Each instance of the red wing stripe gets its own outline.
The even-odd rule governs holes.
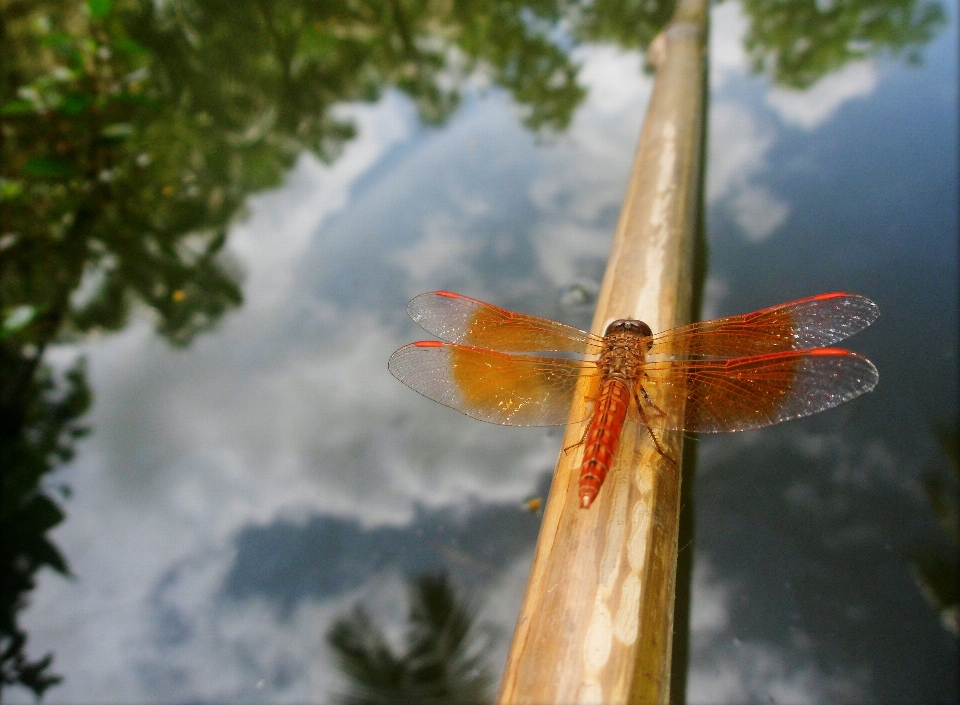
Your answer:
[[[442,347],[443,343],[439,341],[426,340],[424,341],[418,341],[411,344],[415,346],[423,348],[434,347]]]
[[[751,313],[695,323],[670,330],[653,336],[651,355],[725,357],[751,356],[780,351],[813,349],[833,344],[853,335],[869,325],[879,317],[879,310],[875,303],[862,295],[837,293],[819,295],[767,308]]]
[[[873,389],[879,376],[875,366],[866,358],[847,350],[836,348],[823,348],[809,351],[786,352],[727,360],[701,360],[653,363],[645,367],[648,376],[644,386],[668,408],[685,408],[684,418],[665,419],[664,428],[712,433],[749,430],[816,413],[843,403]]]

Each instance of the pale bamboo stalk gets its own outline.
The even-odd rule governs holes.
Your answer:
[[[617,461],[594,505],[581,510],[577,491],[583,446],[561,453],[546,507],[533,563],[497,701],[502,704],[665,703],[669,700],[670,668],[680,489],[679,467],[662,460],[639,424],[626,424]],[[648,56],[657,74],[591,330],[600,335],[612,319],[628,318],[645,320],[656,333],[689,321],[694,247],[700,181],[707,4],[704,0],[681,0],[671,23],[651,46]],[[660,440],[668,453],[679,461],[682,453],[682,434],[666,432]],[[564,439],[565,449],[581,441],[583,424],[570,425]],[[667,414],[683,414],[683,409],[665,408]]]

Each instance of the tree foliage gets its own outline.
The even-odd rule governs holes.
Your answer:
[[[945,11],[939,3],[926,0],[743,0],[743,8],[750,21],[744,44],[754,71],[769,74],[775,82],[788,88],[805,89],[851,62],[887,53],[895,55],[905,54],[909,63],[919,63],[921,49],[946,23]]]

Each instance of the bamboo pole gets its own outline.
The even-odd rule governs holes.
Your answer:
[[[594,703],[668,703],[669,697],[680,480],[679,467],[660,458],[638,424],[626,424],[616,464],[591,509],[580,509],[577,491],[583,448],[561,452],[547,504],[533,563],[498,697],[499,704]],[[652,42],[648,57],[657,74],[591,330],[601,335],[610,321],[619,318],[644,319],[656,333],[689,321],[700,180],[707,0],[680,0],[670,25]],[[682,434],[668,433],[660,440],[670,456],[681,459]],[[581,440],[583,425],[570,425],[564,440],[565,449]],[[682,414],[684,410],[665,408],[666,414]]]

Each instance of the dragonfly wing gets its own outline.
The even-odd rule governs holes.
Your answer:
[[[685,409],[682,419],[664,419],[665,428],[707,433],[740,431],[758,428],[813,414],[845,402],[873,389],[878,380],[878,371],[869,360],[848,350],[833,348],[821,348],[807,351],[786,352],[728,360],[701,360],[652,363],[647,368],[650,390],[668,407]]]
[[[448,342],[506,352],[545,352],[552,351],[585,354],[599,354],[603,339],[570,326],[544,318],[514,312],[450,292],[437,291],[416,296],[409,304],[408,313],[412,319],[432,334]]]
[[[879,310],[874,302],[861,295],[842,293],[828,293],[774,306],[748,314],[695,323],[670,330],[654,336],[650,355],[726,357],[754,356],[777,351],[812,349],[831,345],[862,330],[878,318]]]
[[[527,355],[514,355],[468,346],[421,340],[397,350],[389,360],[388,369],[399,380],[424,396],[479,420],[503,425],[524,426],[543,426],[562,425],[583,420],[590,414],[582,408],[579,417],[570,415],[573,402],[597,383],[596,365],[592,362],[567,358]]]

